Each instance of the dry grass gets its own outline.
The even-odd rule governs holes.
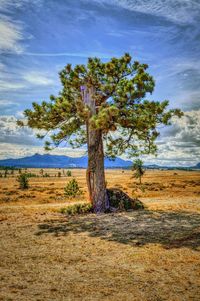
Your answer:
[[[80,199],[67,200],[63,194],[63,188],[70,177],[30,178],[30,189],[23,191],[19,190],[14,177],[0,179],[0,242],[1,246],[0,259],[0,300],[11,301],[35,301],[108,300],[128,300],[149,301],[168,300],[172,301],[195,300],[200,300],[200,173],[196,172],[172,171],[147,171],[141,188],[131,177],[130,171],[108,170],[106,174],[108,187],[120,187],[131,195],[133,191],[146,204],[146,210],[114,214],[96,216],[92,214],[76,217],[66,217],[59,213],[59,209],[69,203],[87,200],[84,170],[72,170],[72,175],[76,177],[84,192]],[[58,170],[48,170],[53,176]],[[30,171],[39,173],[38,170]]]

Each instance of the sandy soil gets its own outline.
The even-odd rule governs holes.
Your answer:
[[[18,189],[15,175],[0,179],[0,300],[10,301],[37,300],[53,301],[90,300],[134,300],[154,301],[168,300],[173,301],[200,300],[200,173],[196,172],[172,171],[147,171],[141,188],[132,178],[130,171],[112,170],[107,171],[108,187],[118,187],[135,196],[139,196],[146,206],[146,210],[96,216],[92,214],[75,217],[67,217],[59,212],[60,208],[72,203],[86,200],[85,170],[73,170],[72,173],[78,181],[84,192],[82,196],[76,199],[68,200],[63,196],[63,189],[69,177],[31,178],[30,183],[30,188],[25,192]],[[47,171],[53,176],[57,171]],[[31,172],[39,173],[38,169]]]

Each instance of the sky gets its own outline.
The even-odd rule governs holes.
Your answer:
[[[184,111],[184,117],[173,120],[172,126],[160,129],[161,133],[157,141],[158,149],[158,156],[144,156],[144,163],[174,166],[192,166],[200,161],[200,18],[200,0],[74,0],[0,0],[0,159],[20,157],[44,152],[42,141],[35,138],[35,132],[28,128],[19,128],[16,124],[16,120],[23,117],[23,110],[31,107],[31,103],[49,99],[49,94],[57,95],[61,87],[59,81],[58,72],[68,63],[76,64],[86,63],[88,57],[98,56],[105,62],[114,56],[120,56],[127,52],[131,54],[133,59],[149,65],[149,73],[154,76],[156,86],[153,95],[145,97],[158,101],[168,99],[170,103],[169,108],[179,108]],[[79,156],[84,154],[84,150],[59,147],[51,153],[73,156]]]

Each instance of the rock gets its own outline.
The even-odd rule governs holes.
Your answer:
[[[123,211],[133,210],[144,209],[144,206],[142,202],[136,198],[134,199],[130,198],[126,193],[119,189],[115,188],[110,188],[112,189],[107,189],[107,192],[109,204],[109,211],[114,211],[118,210]]]

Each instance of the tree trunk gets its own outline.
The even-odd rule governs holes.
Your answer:
[[[106,191],[105,175],[104,168],[104,156],[103,145],[102,134],[101,130],[97,129],[97,130],[91,128],[90,123],[90,119],[96,112],[96,106],[95,101],[93,98],[95,91],[93,87],[90,88],[84,87],[83,94],[83,100],[86,105],[90,108],[90,113],[87,124],[86,123],[87,131],[88,157],[88,166],[86,175],[89,194],[90,200],[93,205],[95,213],[99,213],[104,212],[109,207],[107,194]]]
[[[105,212],[106,208],[108,208],[110,204],[107,204],[107,197],[105,180],[104,165],[104,154],[103,149],[102,134],[100,130],[89,130],[89,131],[88,157],[87,181],[90,199],[93,205],[95,213]]]

